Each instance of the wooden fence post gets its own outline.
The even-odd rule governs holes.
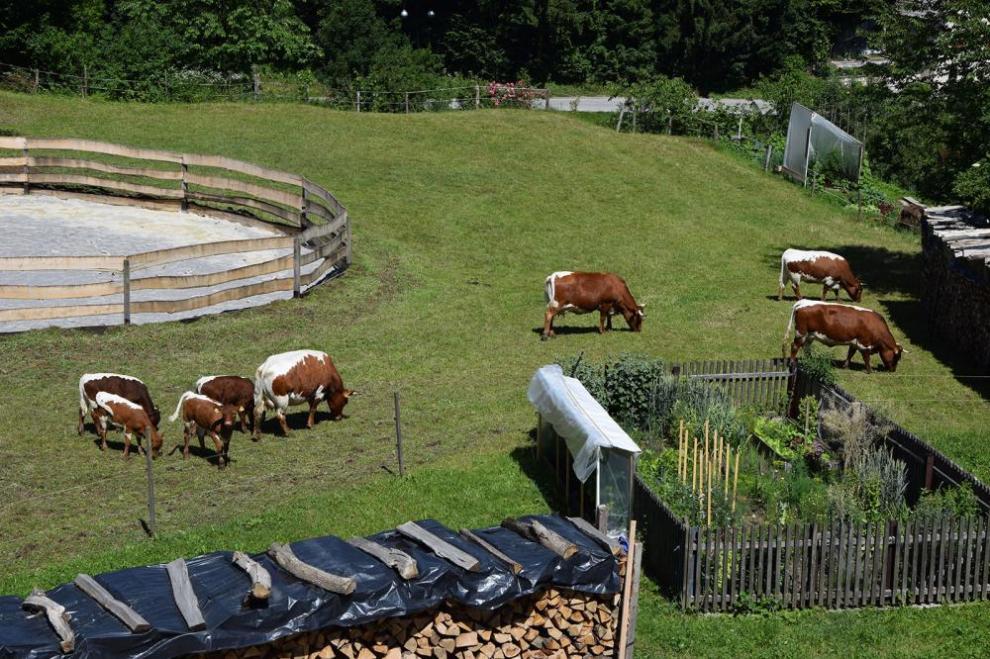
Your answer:
[[[408,113],[410,112],[409,97],[409,92],[405,92],[405,112]]]
[[[550,107],[550,101],[551,93],[549,88],[545,90],[544,96],[545,104],[544,109],[549,111]]]
[[[480,85],[475,85],[475,107],[476,109],[480,109]]]
[[[37,93],[39,89],[40,83],[40,73],[39,69],[35,68],[34,70],[33,93]]]
[[[23,172],[25,177],[23,185],[23,190],[24,194],[29,194],[29,189],[30,169],[29,165],[30,161],[30,156],[27,138],[24,138],[24,145],[22,149],[22,154],[24,158]]]
[[[181,210],[184,212],[188,210],[188,183],[187,179],[188,171],[188,166],[185,160],[185,155],[182,155],[180,160],[181,186],[182,195],[181,206]]]
[[[360,113],[361,98],[361,94],[360,90],[356,90],[356,112]]]
[[[83,66],[83,75],[82,96],[85,97],[88,95],[88,65],[84,63]]]
[[[638,109],[635,104],[632,109],[632,132],[635,133],[637,132],[637,119]]]
[[[929,453],[926,459],[925,470],[925,477],[924,486],[925,490],[931,491],[933,487],[934,454]]]
[[[400,477],[404,477],[404,471],[403,450],[401,429],[400,416],[400,399],[399,390],[394,390],[394,415],[396,435],[398,468]]]
[[[301,241],[299,236],[295,236],[293,243],[293,297],[297,298],[301,297]]]
[[[773,149],[772,144],[768,144],[765,158],[764,167],[764,171],[768,173],[771,160]]]
[[[130,260],[126,256],[123,261],[123,304],[124,324],[129,325],[131,321],[131,310],[130,312],[131,303]]]
[[[667,132],[667,136],[672,135],[672,130],[673,118],[672,113],[668,113]]]
[[[620,109],[619,117],[617,123],[616,128],[616,132],[620,132],[626,110],[624,104]]]
[[[599,531],[606,534],[608,530],[608,508],[606,504],[602,504],[597,507],[596,524]]]
[[[156,537],[157,530],[156,523],[156,503],[152,465],[151,444],[151,434],[149,430],[145,437],[145,452],[147,487],[148,517],[148,528],[152,538]]]
[[[252,75],[253,81],[253,96],[255,101],[260,100],[261,94],[261,82],[260,75],[257,71],[253,71]]]

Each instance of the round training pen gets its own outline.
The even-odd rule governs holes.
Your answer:
[[[265,304],[275,300],[296,297],[348,267],[352,255],[348,212],[330,192],[303,177],[219,156],[183,154],[82,140],[0,137],[0,225],[4,229],[0,253],[0,332],[12,332],[51,326],[95,326],[169,321]]]

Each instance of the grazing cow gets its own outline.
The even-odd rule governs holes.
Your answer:
[[[879,354],[881,361],[890,372],[895,371],[904,349],[895,340],[884,318],[874,311],[860,307],[828,302],[803,300],[794,303],[785,337],[785,342],[793,327],[794,333],[790,356],[792,364],[796,361],[797,352],[803,345],[806,349],[813,341],[818,340],[828,346],[845,345],[850,347],[843,366],[848,367],[853,356],[857,350],[862,354],[867,372],[871,372],[870,354]]]
[[[248,420],[253,417],[254,405],[254,384],[250,379],[238,376],[206,376],[197,380],[195,389],[197,393],[204,395],[222,404],[232,405],[236,407],[240,418],[242,431],[248,433]]]
[[[239,410],[233,405],[224,405],[204,395],[187,391],[180,398],[175,411],[168,421],[174,422],[181,414],[184,426],[183,445],[183,455],[186,460],[189,455],[189,443],[191,435],[196,432],[198,436],[201,448],[205,448],[203,437],[207,432],[215,444],[219,469],[224,468],[229,461],[229,444],[234,422]],[[220,432],[224,433],[221,440]]]
[[[828,291],[832,290],[838,299],[840,287],[846,291],[852,301],[859,302],[862,295],[862,284],[853,273],[846,259],[839,255],[825,251],[810,251],[794,249],[786,249],[781,256],[781,264],[778,299],[782,299],[785,287],[785,282],[789,280],[797,298],[802,299],[799,286],[802,280],[823,285],[821,300],[825,300]]]
[[[603,333],[608,329],[612,329],[611,316],[621,312],[632,331],[637,332],[641,331],[645,305],[638,305],[621,277],[612,273],[556,272],[545,278],[545,297],[547,305],[542,336],[544,340],[554,336],[553,321],[555,316],[569,312],[580,314],[600,311],[599,332]]]
[[[299,350],[269,356],[257,369],[255,383],[253,439],[258,440],[266,408],[274,409],[284,436],[289,434],[285,413],[289,406],[307,402],[309,406],[308,429],[314,425],[316,409],[321,401],[326,401],[331,413],[331,419],[336,420],[343,418],[343,408],[355,392],[345,388],[330,356],[323,352],[311,350]]]
[[[125,438],[124,459],[129,458],[132,434],[136,435],[139,452],[144,452],[140,438],[150,436],[152,456],[157,458],[160,454],[163,438],[143,407],[119,395],[101,390],[95,396],[97,405],[104,414],[104,433],[102,438],[101,449],[106,450],[105,430],[106,418],[124,428]]]
[[[105,449],[106,435],[106,424],[102,422],[103,411],[97,403],[96,396],[101,391],[114,394],[140,406],[147,414],[153,426],[157,429],[160,423],[161,417],[159,410],[154,406],[147,386],[140,380],[131,376],[108,373],[83,374],[79,382],[79,391],[80,395],[78,433],[83,434],[86,413],[91,414],[95,428]]]

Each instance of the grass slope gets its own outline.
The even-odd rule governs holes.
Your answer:
[[[432,516],[452,525],[494,523],[508,513],[546,508],[524,456],[533,415],[524,397],[528,378],[537,366],[582,349],[590,359],[625,350],[676,359],[768,357],[777,354],[791,305],[775,301],[779,252],[789,245],[835,249],[848,255],[869,285],[864,303],[889,315],[896,335],[911,349],[897,375],[844,373],[844,385],[891,410],[896,417],[986,479],[990,464],[976,440],[990,408],[980,391],[952,375],[952,353],[932,353],[916,304],[918,237],[865,224],[699,141],[613,133],[560,115],[520,111],[406,115],[347,114],[294,105],[134,105],[0,94],[0,110],[14,132],[42,136],[71,136],[239,158],[304,174],[338,194],[354,217],[355,266],[303,300],[186,323],[112,329],[102,333],[50,330],[0,339],[0,382],[6,395],[0,414],[0,555],[7,557],[0,592],[23,592],[33,585],[52,585],[83,569],[91,572],[220,548],[260,549],[272,540],[377,530],[414,517]],[[268,353],[305,346],[331,351],[347,384],[361,391],[349,406],[350,419],[254,444],[235,435],[231,468],[220,474],[199,458],[183,462],[176,454],[156,463],[161,541],[144,541],[137,519],[143,516],[143,463],[100,452],[74,433],[77,377],[83,371],[116,370],[145,378],[163,411],[202,374],[227,371],[249,375]],[[589,317],[564,319],[558,340],[540,343],[543,276],[557,269],[607,269],[622,273],[649,310],[643,334],[620,331],[599,338]],[[718,620],[679,614],[647,589],[640,642],[650,653],[714,653],[728,641]],[[944,611],[798,615],[821,625],[814,645],[824,653],[842,651],[841,635],[827,636],[845,619],[867,638],[881,638],[910,653],[912,620],[923,615],[917,637],[954,614]],[[733,620],[749,652],[787,653],[801,639],[782,616]],[[393,465],[391,398],[401,390],[406,451],[413,476],[401,484],[381,467]],[[179,428],[165,424],[167,447],[179,440]],[[961,648],[974,639],[964,615]]]

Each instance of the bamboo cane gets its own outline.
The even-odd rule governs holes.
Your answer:
[[[684,444],[683,421],[682,422],[679,430],[678,443],[678,474],[679,482],[683,483],[685,479],[684,474],[684,457],[685,449]]]
[[[737,493],[739,464],[740,452],[737,450],[735,460],[735,469],[733,485],[732,512],[735,512]]]
[[[727,446],[725,460],[726,463],[725,468],[725,475],[723,495],[724,499],[728,497],[729,483],[731,467],[731,446]],[[738,450],[736,454],[738,458]]]
[[[707,494],[706,498],[707,506],[707,522],[708,526],[711,526],[711,507],[712,463],[709,462],[707,474]]]
[[[694,438],[692,477],[692,494],[696,494],[697,490],[698,462],[698,439]]]

